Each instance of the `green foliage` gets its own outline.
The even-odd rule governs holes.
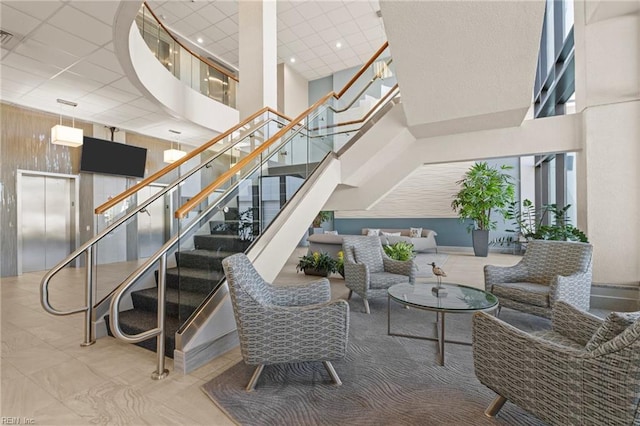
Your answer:
[[[332,216],[332,212],[330,211],[320,211],[314,219],[312,223],[312,227],[318,228],[320,227],[322,223],[330,220]]]
[[[313,253],[305,255],[299,258],[299,261],[296,267],[298,272],[308,269],[325,270],[329,272],[337,272],[337,261],[331,257],[325,252],[313,252]]]
[[[508,245],[519,240],[525,242],[533,239],[556,240],[588,242],[588,238],[584,232],[572,225],[568,217],[567,213],[571,205],[567,205],[561,208],[554,204],[543,205],[541,209],[537,210],[530,200],[526,199],[522,202],[524,208],[520,209],[517,202],[512,202],[507,210],[507,219],[511,219],[513,225],[518,229],[507,229],[507,232],[517,233],[521,237],[517,239],[511,236],[503,237],[494,241],[493,244]],[[551,215],[551,225],[543,224],[547,215]]]
[[[491,220],[491,214],[495,211],[506,217],[506,210],[515,197],[515,187],[512,176],[504,171],[514,168],[505,164],[498,168],[489,166],[485,161],[475,164],[468,170],[463,179],[457,182],[461,187],[451,204],[452,209],[457,212],[461,220],[469,219],[473,220],[473,226],[468,229],[489,230],[496,229],[497,222]]]
[[[414,245],[411,243],[403,241],[399,241],[390,245],[388,244],[383,246],[386,255],[392,259],[402,261],[407,261],[415,257],[414,249]]]
[[[341,274],[344,278],[344,254],[343,250],[338,252],[338,257],[336,261],[336,268],[337,272]]]

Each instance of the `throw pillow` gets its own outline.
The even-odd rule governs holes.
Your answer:
[[[586,350],[591,351],[595,350],[601,345],[611,340],[621,333],[628,327],[633,324],[636,320],[640,319],[640,312],[627,313],[621,312],[611,312],[605,319],[603,323],[591,338],[585,347]]]
[[[412,238],[418,238],[422,236],[422,228],[410,228],[409,237]]]
[[[356,245],[354,248],[354,253],[356,262],[368,265],[370,273],[384,272],[384,266],[382,254],[382,249],[373,249],[373,250],[369,247]]]
[[[367,234],[365,235],[370,236],[379,236],[380,234],[380,229],[368,229]]]
[[[401,236],[401,232],[386,232],[382,231],[381,234],[384,236]]]
[[[337,230],[331,231],[329,231],[325,230],[324,233],[327,234],[334,235],[338,235],[338,231]]]

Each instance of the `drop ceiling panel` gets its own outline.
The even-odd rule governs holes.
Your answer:
[[[75,36],[82,39],[89,40],[93,43],[100,45],[110,42],[113,38],[112,27],[70,6],[65,7],[52,16],[47,22],[52,25],[64,31],[71,33]]]
[[[5,1],[0,4],[0,16],[2,29],[11,33],[15,36],[20,35],[26,35],[37,27],[41,22],[41,21],[21,11],[9,6],[9,4],[13,4],[14,2],[7,4]]]
[[[56,48],[34,40],[26,39],[13,49],[14,52],[42,63],[49,64],[61,69],[65,69],[81,59],[80,57],[67,53]]]
[[[16,53],[12,53],[3,59],[3,64],[11,66],[45,78],[50,78],[60,72],[63,69],[18,54]]]
[[[122,77],[121,75],[115,72],[91,63],[87,61],[81,61],[70,68],[69,70],[84,77],[101,83],[106,84],[110,83]]]
[[[23,12],[41,21],[44,20],[50,16],[57,10],[63,6],[63,2],[54,0],[48,1],[6,1],[2,0],[2,20],[4,25],[5,19],[10,19],[5,14],[4,6],[7,5]]]
[[[92,1],[76,1],[72,3],[72,6],[110,26],[110,28],[113,24],[115,14],[119,6],[119,2],[110,0],[104,1],[98,1],[94,0]]]
[[[98,49],[98,45],[78,37],[48,24],[45,24],[37,29],[33,35],[33,39],[49,45],[55,46],[64,51],[79,56],[85,56]]]

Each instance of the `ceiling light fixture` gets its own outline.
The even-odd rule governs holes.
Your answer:
[[[202,39],[204,38],[198,37],[197,40],[198,43],[202,44],[204,40]]]
[[[342,44],[339,40],[337,43],[336,41],[335,47],[339,49],[342,47]]]
[[[291,63],[295,63],[296,61],[297,60],[293,57],[291,57],[290,60]]]
[[[62,124],[62,115],[60,112],[60,124],[56,125],[51,128],[51,143],[61,145],[73,147],[77,147],[83,145],[83,130],[79,128],[75,129],[75,120],[72,115],[72,127],[64,126]],[[61,99],[57,99],[57,102],[62,105],[67,105],[75,108],[78,104],[74,102],[68,101]]]
[[[172,163],[179,160],[187,154],[186,152],[178,149],[173,149],[173,140],[171,143],[171,149],[165,150],[163,152],[163,161],[166,163]],[[176,138],[181,134],[181,132],[173,129],[169,129],[169,132],[174,134]],[[178,144],[178,148],[180,148],[179,143]]]

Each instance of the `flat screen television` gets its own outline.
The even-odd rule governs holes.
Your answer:
[[[145,171],[147,149],[115,142],[84,136],[81,157],[80,171],[143,178]]]

